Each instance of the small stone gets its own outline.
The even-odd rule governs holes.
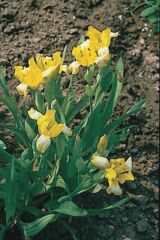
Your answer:
[[[146,231],[148,227],[148,223],[146,219],[141,219],[143,220],[140,220],[136,223],[137,227],[137,231],[140,232],[145,232]]]
[[[113,236],[114,230],[115,232],[114,226],[110,226],[112,225],[108,226],[107,231],[107,236],[109,237]]]
[[[128,220],[128,218],[126,217],[122,217],[122,220],[125,224]]]
[[[132,227],[134,226],[130,226],[130,225],[126,227],[125,232],[127,236],[132,238],[135,239],[136,237],[136,233],[134,228]]]
[[[72,35],[77,35],[78,34],[78,30],[75,28],[71,29],[70,28],[69,33]]]

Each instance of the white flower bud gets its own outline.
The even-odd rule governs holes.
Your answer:
[[[93,156],[93,159],[91,160],[92,164],[96,166],[97,168],[101,169],[105,169],[109,164],[109,162],[107,158],[99,156]]]
[[[42,115],[41,113],[37,111],[33,108],[31,108],[28,112],[29,117],[34,120],[38,120]]]
[[[22,83],[20,84],[16,87],[16,88],[19,94],[22,95],[26,96],[28,92],[28,86],[26,84]]]

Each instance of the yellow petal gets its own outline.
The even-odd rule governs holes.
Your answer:
[[[36,143],[37,150],[41,153],[44,154],[42,153],[46,153],[45,152],[49,147],[51,145],[51,141],[50,137],[42,135],[38,138],[38,139]]]
[[[102,136],[99,141],[97,147],[97,151],[100,153],[102,153],[105,149],[107,145],[107,141],[108,141],[106,134]]]
[[[28,86],[26,84],[22,83],[20,84],[16,87],[16,88],[19,94],[22,95],[26,96],[28,92]]]
[[[48,135],[48,131],[52,128],[55,123],[56,125],[55,117],[56,111],[54,110],[48,110],[45,115],[43,115],[39,118],[37,122],[38,126],[39,133],[42,134],[49,136]]]
[[[134,179],[134,177],[132,173],[130,172],[126,173],[125,173],[118,175],[118,177],[117,178],[120,183],[122,184],[126,182],[127,181],[133,181]]]
[[[62,132],[64,128],[64,124],[54,124],[54,125],[47,133],[47,135],[51,137],[51,138],[55,138],[56,137]]]
[[[42,115],[41,113],[37,111],[33,108],[31,108],[28,112],[29,117],[34,120],[38,120]]]
[[[47,80],[51,79],[55,79],[56,78],[58,74],[60,69],[60,65],[59,64],[55,66],[52,66],[48,67],[45,71],[44,70],[42,74],[43,78],[47,78]]]
[[[91,159],[92,164],[96,166],[97,168],[101,169],[105,169],[109,164],[109,162],[107,158],[99,156],[93,156],[92,161]]]
[[[117,175],[116,171],[114,169],[110,168],[106,168],[105,171],[105,178],[108,179],[115,179]]]

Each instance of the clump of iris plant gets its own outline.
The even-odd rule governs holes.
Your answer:
[[[125,113],[116,118],[112,117],[121,91],[123,76],[123,62],[121,57],[116,64],[112,63],[109,48],[112,38],[117,37],[119,33],[113,33],[110,28],[100,31],[90,26],[85,37],[81,38],[80,42],[71,51],[73,58],[70,64],[65,64],[66,47],[62,52],[53,53],[52,57],[37,54],[28,60],[28,66],[15,66],[15,76],[20,82],[16,88],[21,97],[27,102],[28,98],[32,99],[32,104],[19,105],[9,90],[2,70],[0,74],[0,87],[3,92],[0,102],[7,106],[13,117],[9,124],[1,124],[2,130],[11,132],[15,140],[14,150],[10,153],[4,139],[0,140],[0,159],[2,163],[0,167],[0,194],[1,208],[6,214],[0,226],[0,236],[3,240],[7,231],[15,225],[20,227],[22,235],[29,238],[39,233],[46,225],[55,221],[59,221],[70,230],[70,217],[93,216],[113,208],[118,207],[128,199],[126,191],[122,191],[122,184],[128,181],[133,181],[134,177],[132,173],[132,159],[129,155],[126,161],[122,156],[112,159],[113,150],[128,136],[130,130],[135,127],[121,124],[132,115],[139,111],[144,104],[143,99]],[[96,209],[84,208],[76,200],[80,194],[83,202],[83,192],[88,192],[93,195],[104,189],[105,186],[107,194],[113,194],[117,196],[117,201],[107,206],[96,207]],[[77,80],[80,68],[83,68],[85,86],[81,97],[77,100],[76,91],[73,87],[73,83]],[[61,78],[64,74],[69,80],[69,88],[63,93],[61,85]],[[77,123],[77,116],[80,116],[78,123]]]

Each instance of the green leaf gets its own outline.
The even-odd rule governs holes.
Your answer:
[[[0,141],[0,148],[2,149],[6,149],[6,147],[5,143],[1,140]]]
[[[9,90],[7,84],[7,83],[4,76],[4,70],[1,66],[0,69],[0,87],[3,91],[6,96],[7,96],[11,95],[9,94]]]
[[[108,121],[112,114],[117,103],[117,101],[121,91],[122,84],[118,79],[117,75],[115,75],[115,78],[113,80],[111,92],[109,96],[108,100],[104,107],[102,118],[104,123]]]
[[[86,168],[86,161],[83,160],[83,158],[79,158],[81,157],[77,158],[76,162],[76,166],[77,168],[80,172],[85,170]]]
[[[65,148],[65,142],[63,136],[62,137],[61,135],[57,137],[56,140],[56,147],[58,156],[58,160],[60,161],[63,155]]]
[[[103,213],[107,210],[113,209],[119,207],[125,203],[128,199],[128,197],[126,198],[121,199],[123,200],[118,201],[115,203],[109,206],[104,207],[99,209],[86,209],[87,213],[87,216],[95,216],[101,213]]]
[[[24,143],[25,146],[29,146],[29,140],[26,134],[23,130],[19,130],[18,128],[12,127],[7,127],[7,130],[13,133],[18,139],[18,143],[20,144]]]
[[[120,57],[116,65],[116,71],[120,81],[121,80],[123,79],[124,70],[124,66],[123,62],[122,57]]]
[[[51,214],[47,215],[36,220],[30,223],[25,223],[21,221],[20,220],[20,225],[21,225],[24,232],[24,235],[27,237],[31,237],[36,235],[44,228],[50,223],[56,221],[58,219],[58,215],[54,214]]]
[[[118,127],[121,123],[132,115],[139,111],[145,104],[145,100],[141,100],[141,101],[134,105],[129,111],[118,118],[116,119],[112,122],[105,128],[104,133],[108,134],[114,129]]]
[[[87,96],[91,97],[94,96],[96,87],[96,85],[92,85],[92,86],[88,84],[85,86],[85,91]]]
[[[85,95],[85,96],[82,97],[75,105],[74,109],[73,109],[69,112],[67,117],[66,120],[67,123],[70,123],[72,120],[76,115],[76,114],[80,113],[83,108],[86,107],[87,107],[89,101],[89,97]]]
[[[55,187],[59,187],[62,188],[69,193],[69,189],[68,189],[67,185],[64,180],[60,175],[58,175],[55,180]]]
[[[14,118],[17,126],[20,130],[22,127],[20,112],[16,101],[14,97],[6,96],[2,96],[4,97],[0,97],[0,102],[2,102],[6,105],[13,115]]]
[[[155,13],[156,9],[156,7],[154,6],[150,7],[149,7],[145,9],[141,12],[141,17],[147,17],[152,14]]]
[[[26,119],[25,124],[25,129],[28,137],[31,142],[32,142],[35,137],[36,137],[36,133],[35,133],[33,128],[31,124],[31,121],[28,120],[28,122]]]
[[[79,46],[81,44],[85,41],[85,37],[86,36],[82,35],[79,40],[78,43]]]
[[[0,160],[7,160],[5,161],[11,162],[12,158],[12,155],[8,153],[0,147]]]
[[[100,184],[97,184],[92,191],[92,193],[97,193],[104,187]]]
[[[112,82],[113,74],[113,72],[110,66],[111,65],[108,65],[102,68],[100,68],[99,73],[97,76],[97,80],[100,84],[101,87],[104,92],[107,92]]]
[[[56,209],[54,211],[59,213],[64,214],[71,216],[78,217],[87,215],[87,214],[86,210],[83,209],[79,207],[74,203],[70,201],[66,201],[66,202],[60,204],[60,206]]]
[[[15,161],[16,161],[13,155],[11,163],[8,170],[8,174],[6,180],[5,200],[6,220],[7,224],[11,218],[14,216],[16,208],[16,195],[17,193],[16,188],[17,182],[16,178]]]
[[[44,97],[41,92],[37,91],[35,93],[35,103],[38,110],[39,111],[43,114],[45,113],[45,112]]]
[[[70,92],[69,90],[65,98],[64,99],[62,107],[62,110],[65,116],[67,117],[68,113],[73,110],[75,109],[74,102],[74,93],[71,89]]]
[[[85,73],[84,79],[88,82],[86,83],[90,83],[92,81],[95,68],[94,65],[92,66],[88,69],[87,70],[86,75]]]

